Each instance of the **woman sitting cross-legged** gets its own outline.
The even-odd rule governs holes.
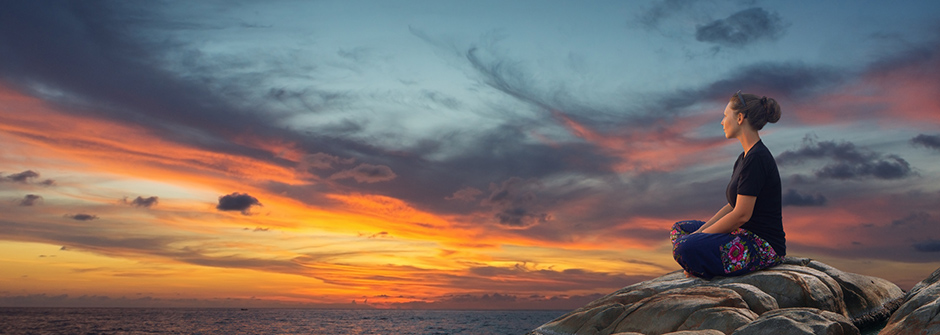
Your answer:
[[[758,133],[767,122],[776,123],[781,115],[780,107],[774,99],[748,94],[743,94],[739,91],[732,96],[724,111],[721,123],[726,137],[739,140],[744,150],[735,162],[732,176],[726,191],[728,203],[706,222],[695,220],[681,221],[674,224],[671,234],[674,258],[688,275],[708,279],[718,276],[724,277],[741,275],[780,264],[786,254],[785,235],[782,224],[781,203],[782,199],[781,184],[778,170],[772,154],[762,142]]]

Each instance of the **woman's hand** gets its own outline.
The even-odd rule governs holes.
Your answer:
[[[727,204],[723,207],[710,219],[697,230],[692,234],[699,233],[703,232],[706,228],[710,227],[733,210],[733,207],[729,204]]]
[[[712,225],[700,230],[704,233],[729,233],[734,231],[739,228],[750,219],[753,213],[753,209],[757,198],[756,196],[752,196],[737,194],[736,205],[728,214],[723,216]]]

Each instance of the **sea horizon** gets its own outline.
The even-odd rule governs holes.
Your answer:
[[[119,334],[145,332],[154,333],[226,333],[341,334],[523,334],[565,313],[567,311],[470,310],[447,310],[313,309],[291,308],[193,308],[167,307],[162,308],[108,307],[78,308],[74,307],[0,307],[0,333],[9,334],[32,333],[46,334],[67,333],[86,333]]]

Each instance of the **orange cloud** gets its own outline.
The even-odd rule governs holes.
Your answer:
[[[574,135],[600,147],[609,155],[619,158],[620,162],[614,166],[616,172],[670,171],[675,170],[686,164],[700,164],[712,162],[709,151],[727,143],[721,139],[697,138],[688,137],[689,131],[708,122],[711,118],[700,116],[678,117],[670,121],[662,121],[656,124],[641,126],[631,126],[610,135],[596,131],[570,118],[561,111],[553,110],[552,115]]]
[[[292,167],[285,167],[247,157],[208,151],[164,139],[147,128],[107,120],[71,115],[57,112],[41,100],[21,95],[0,85],[0,101],[4,101],[0,114],[4,121],[0,126],[0,131],[10,135],[40,150],[32,151],[30,156],[39,156],[51,161],[69,160],[68,168],[75,169],[75,162],[81,162],[84,169],[133,176],[213,185],[222,189],[233,187],[232,179],[256,181],[275,181],[287,184],[305,184]]]

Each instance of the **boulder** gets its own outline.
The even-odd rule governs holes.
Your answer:
[[[852,319],[853,323],[860,328],[876,325],[885,321],[901,302],[903,293],[900,288],[885,279],[844,272],[822,263],[815,261],[809,261],[807,266],[823,272],[837,281],[842,288],[844,300],[847,309],[847,313]]]
[[[940,334],[940,267],[926,279],[918,283],[906,294],[902,303],[898,309],[889,319],[886,326],[878,335],[897,335]]]
[[[718,286],[720,287],[730,289],[740,294],[752,311],[758,315],[760,315],[768,311],[779,308],[777,301],[775,298],[764,292],[752,285],[743,283],[731,283]]]
[[[754,312],[745,308],[723,307],[711,307],[694,312],[687,318],[683,324],[678,327],[679,331],[692,330],[711,330],[718,331],[722,334],[729,334],[738,328],[751,322],[760,317]]]
[[[710,329],[705,329],[707,330],[691,330],[672,332],[663,335],[724,335],[724,333],[719,331]]]
[[[671,332],[662,335],[726,335],[718,330],[708,330],[701,330],[683,331]],[[617,333],[611,335],[643,335],[645,334],[634,332],[623,332]]]
[[[528,334],[537,335],[585,334],[600,335],[637,333],[647,335],[669,334],[680,331],[716,331],[727,335],[759,321],[781,324],[787,320],[806,320],[846,330],[842,334],[853,334],[847,325],[884,322],[905,294],[894,284],[883,279],[844,272],[822,263],[804,258],[787,258],[784,264],[738,277],[716,278],[709,280],[686,278],[681,270],[647,281],[625,287],[543,325]],[[816,310],[827,312],[827,316],[817,320],[805,314]],[[790,311],[784,314],[774,313],[782,309]],[[837,321],[830,314],[841,316]]]
[[[640,301],[627,313],[622,313],[620,318],[615,320],[603,330],[598,328],[592,329],[584,328],[576,334],[607,334],[621,332],[638,332],[646,334],[662,334],[680,330],[691,330],[692,328],[678,329],[689,320],[691,316],[711,307],[723,307],[748,311],[746,303],[741,296],[732,290],[715,287],[688,287],[669,290]],[[727,328],[726,322],[718,320],[721,328]],[[733,315],[746,314],[743,312],[736,314],[732,312]],[[718,312],[711,315],[718,316]]]
[[[734,331],[731,335],[763,335],[767,334],[782,335],[860,335],[859,331],[848,318],[840,314],[813,308],[784,308],[765,313],[752,322]]]

